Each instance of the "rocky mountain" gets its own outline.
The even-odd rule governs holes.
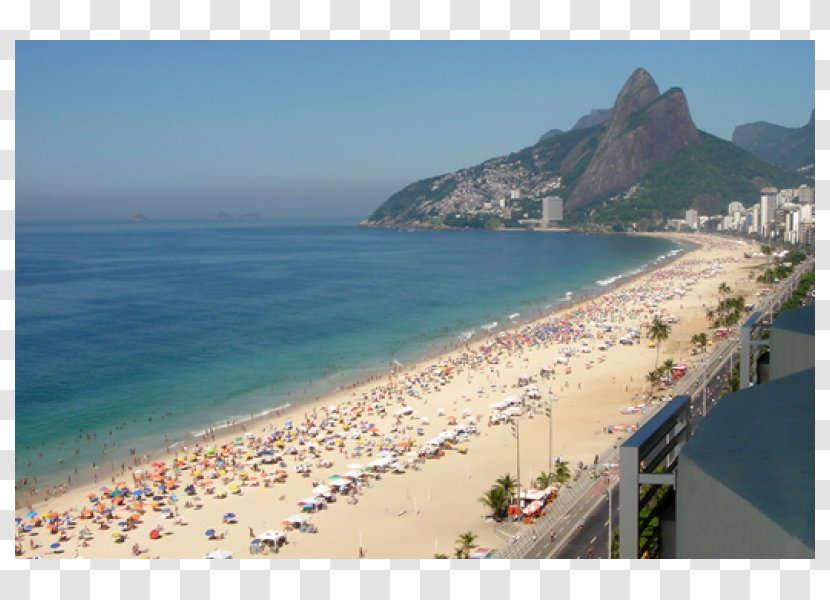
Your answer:
[[[570,225],[590,222],[608,225],[635,222],[647,214],[655,223],[689,207],[674,206],[677,198],[687,196],[687,191],[672,188],[671,177],[689,183],[686,171],[704,173],[701,178],[691,177],[693,183],[723,204],[731,200],[728,182],[736,179],[751,186],[753,195],[765,184],[785,185],[779,181],[786,173],[752,157],[727,141],[713,142],[695,127],[683,91],[673,87],[661,95],[655,82],[644,69],[637,69],[621,89],[612,109],[596,109],[578,121],[570,131],[550,130],[534,145],[505,156],[494,158],[475,166],[412,183],[390,197],[365,221],[366,225],[422,227],[482,227],[521,226],[520,220],[541,217],[541,199],[555,195],[565,199],[565,219]],[[721,165],[735,166],[740,172],[724,173]],[[671,173],[654,179],[653,173]]]
[[[633,183],[644,175],[653,167],[669,159],[679,150],[691,144],[700,144],[701,138],[690,116],[684,93],[678,88],[672,88],[661,96],[653,79],[643,68],[634,72],[618,95],[610,118],[605,125],[597,149],[569,197],[568,210],[573,210],[585,204],[597,196]]]
[[[814,165],[815,159],[815,127],[813,111],[806,125],[795,128],[789,128],[766,122],[757,122],[740,125],[736,127],[732,135],[732,142],[764,161],[790,169],[801,169]]]
[[[612,109],[592,109],[590,113],[580,118],[577,122],[571,129],[571,131],[581,129],[590,128],[605,122],[611,117]],[[540,142],[565,132],[559,129],[551,129],[540,137],[539,142]]]
[[[612,109],[592,109],[590,113],[580,118],[571,130],[589,128],[603,123],[612,117]]]

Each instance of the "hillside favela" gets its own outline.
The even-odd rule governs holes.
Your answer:
[[[571,129],[545,129],[563,120],[555,113],[529,144],[477,163],[463,153],[423,164],[370,201],[362,215],[346,223],[282,220],[267,210],[290,186],[257,204],[255,187],[241,184],[233,202],[215,201],[204,186],[203,218],[158,216],[176,200],[151,204],[149,187],[118,206],[121,218],[18,222],[15,554],[22,559],[121,558],[295,559],[300,558],[596,559],[619,558],[808,558],[814,556],[815,137],[812,105],[788,123],[734,121],[730,141],[696,126],[696,98],[720,95],[719,87],[686,89],[631,65],[607,73],[615,86],[581,107]],[[325,120],[330,148],[299,141],[284,153],[270,137],[264,154],[235,165],[250,178],[308,147],[337,162],[339,118],[357,105],[346,95],[337,119]],[[34,160],[43,151],[19,142],[18,211],[47,195],[32,181],[69,176]],[[268,121],[245,122],[244,109],[219,146],[244,153]],[[420,138],[415,130],[383,145],[383,154],[395,155]],[[21,45],[20,68],[58,59]],[[234,90],[222,100],[257,111],[259,102]],[[25,136],[42,114],[19,114],[17,136]],[[167,47],[166,64],[199,77]],[[490,131],[482,113],[473,114],[475,132]],[[18,95],[47,84],[23,80]],[[188,161],[212,160],[195,147]],[[187,179],[191,163],[182,163],[175,177]],[[163,112],[148,121],[172,126]],[[144,57],[113,55],[125,65]],[[390,107],[372,109],[381,121]],[[363,146],[349,149],[362,161]]]

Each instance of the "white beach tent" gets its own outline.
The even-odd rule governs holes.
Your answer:
[[[257,538],[264,542],[271,542],[278,543],[283,540],[287,539],[285,534],[279,531],[273,530],[268,530],[258,535]]]
[[[214,550],[205,556],[206,559],[233,559],[233,553],[229,551],[223,550]]]

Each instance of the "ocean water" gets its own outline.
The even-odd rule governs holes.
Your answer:
[[[218,222],[17,224],[16,236],[16,478],[33,475],[55,481],[78,467],[80,475],[88,473],[92,462],[104,467],[128,461],[129,448],[150,449],[188,438],[191,433],[288,402],[295,405],[346,382],[389,368],[391,360],[407,363],[452,346],[461,340],[534,317],[541,310],[559,305],[569,290],[576,296],[600,290],[621,275],[643,268],[679,247],[665,239],[561,233],[409,231],[361,228],[348,224],[259,222]]]

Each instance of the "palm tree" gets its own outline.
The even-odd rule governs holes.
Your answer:
[[[659,318],[655,317],[652,322],[647,333],[648,339],[656,343],[656,353],[655,366],[656,368],[659,358],[660,344],[668,338],[671,331],[671,327]]]
[[[654,386],[658,384],[661,378],[661,374],[659,370],[655,368],[655,370],[649,372],[646,378],[650,385],[650,395],[653,395]]]
[[[492,511],[492,515],[495,520],[499,519],[509,503],[509,496],[501,486],[495,485],[478,500],[488,507]]]
[[[697,334],[698,341],[696,342],[699,347],[705,352],[707,346],[708,340],[708,335],[704,332],[700,332],[702,333]]]
[[[691,337],[690,342],[694,348],[700,346],[700,333],[696,334],[695,334]]]
[[[510,498],[516,490],[517,484],[516,479],[508,474],[504,475],[496,480],[496,485],[502,488],[505,492],[508,498]]]
[[[706,314],[706,319],[710,322],[710,326],[715,326],[715,311],[712,309],[707,309]]]
[[[536,483],[540,489],[544,489],[550,486],[554,481],[554,473],[547,473],[543,471],[536,479]]]
[[[717,310],[719,325],[725,320],[723,316],[725,307],[725,301],[721,299],[721,295],[726,296],[733,291],[726,282],[721,282],[718,288],[718,305]]]
[[[664,361],[662,366],[665,368],[665,372],[671,372],[673,369],[675,364],[673,360],[669,358]]]
[[[456,542],[460,546],[456,550],[456,556],[460,558],[469,558],[470,550],[475,547],[475,540],[477,536],[470,531],[468,531],[459,535]]]
[[[564,483],[570,480],[571,476],[570,470],[568,466],[568,461],[561,461],[557,463],[556,470],[554,474],[555,481],[559,483]]]

